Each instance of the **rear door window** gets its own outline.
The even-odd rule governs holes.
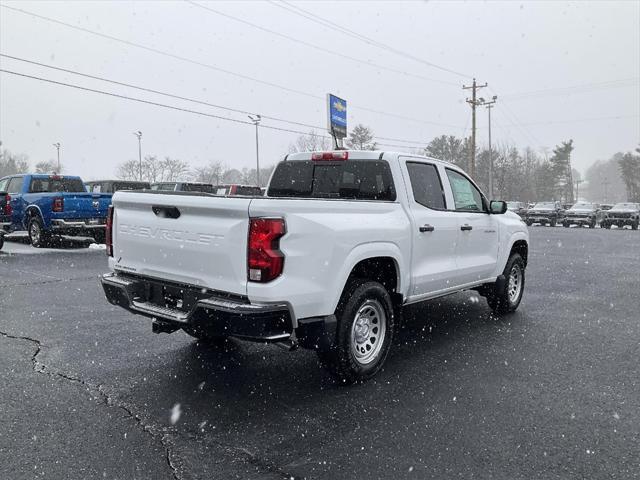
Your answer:
[[[436,165],[418,162],[407,162],[407,168],[411,183],[414,199],[419,204],[432,209],[443,210],[446,208],[445,203],[445,195]]]
[[[316,161],[285,161],[278,164],[272,178],[267,195],[273,197],[328,198],[363,200],[380,200],[393,201],[397,198],[389,165],[385,160]]]

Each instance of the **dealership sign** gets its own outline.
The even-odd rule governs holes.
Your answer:
[[[337,139],[341,139],[347,137],[347,101],[331,94],[327,94],[328,110],[328,127],[329,133]]]

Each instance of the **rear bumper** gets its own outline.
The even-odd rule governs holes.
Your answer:
[[[176,285],[166,282],[112,273],[101,276],[101,283],[108,301],[114,305],[120,306],[133,313],[149,317],[166,324],[168,330],[181,328],[191,325],[198,325],[215,335],[231,336],[253,341],[275,342],[288,340],[293,333],[292,320],[288,305],[284,303],[272,304],[253,304],[243,297],[229,297],[193,287]]]
[[[104,230],[105,228],[106,219],[102,218],[95,219],[52,219],[50,226],[51,230],[57,232],[92,232]]]

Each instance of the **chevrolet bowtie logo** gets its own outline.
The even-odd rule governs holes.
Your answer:
[[[96,209],[100,208],[99,207],[99,202],[98,200],[94,200],[92,203],[93,207]]]
[[[341,102],[339,101],[335,101],[333,105],[335,109],[339,112],[342,112],[346,110],[346,106]]]

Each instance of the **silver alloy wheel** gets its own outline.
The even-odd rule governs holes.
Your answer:
[[[362,304],[355,316],[351,331],[351,350],[356,361],[362,365],[366,365],[374,361],[377,357],[382,348],[385,338],[387,317],[383,305],[377,300],[373,299],[369,299]]]
[[[39,225],[36,221],[32,221],[30,228],[30,235],[32,243],[33,244],[40,244],[41,230]]]
[[[521,266],[516,263],[512,267],[509,275],[508,286],[508,290],[507,288],[509,302],[512,304],[516,303],[520,295],[522,289],[523,277],[523,272]]]

